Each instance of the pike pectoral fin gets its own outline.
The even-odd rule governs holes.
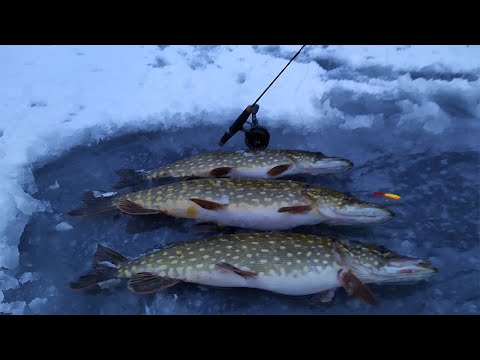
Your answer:
[[[135,293],[140,294],[146,294],[155,292],[163,290],[176,284],[182,281],[168,278],[166,277],[162,277],[152,273],[146,272],[141,272],[133,275],[128,282],[127,288]]]
[[[225,206],[221,204],[212,201],[196,198],[190,198],[189,200],[196,203],[196,204],[205,209],[214,211],[223,209]]]
[[[353,274],[351,270],[346,271],[342,269],[339,273],[339,278],[342,285],[346,291],[348,295],[353,296],[359,299],[372,305],[376,305],[378,304],[373,294],[367,286],[359,279]]]
[[[332,289],[319,293],[316,294],[311,297],[311,302],[315,304],[322,303],[326,303],[332,301],[332,300],[334,297],[336,290],[336,288]]]
[[[132,215],[149,215],[158,214],[161,212],[158,210],[145,208],[131,201],[124,199],[123,199],[118,202],[118,209],[124,213]]]
[[[287,171],[293,164],[283,164],[274,167],[267,172],[267,175],[272,176],[278,176]]]
[[[308,212],[312,210],[312,207],[309,205],[305,205],[307,206],[299,206],[283,207],[278,209],[279,214],[280,213],[287,212],[293,214],[299,214]]]
[[[252,277],[257,276],[257,273],[248,271],[242,270],[228,263],[222,262],[221,263],[217,263],[216,266],[225,270],[231,271],[245,278],[249,278]]]
[[[224,176],[230,173],[232,169],[231,167],[218,167],[220,168],[215,168],[210,171],[210,175],[214,176],[215,177],[219,177]]]

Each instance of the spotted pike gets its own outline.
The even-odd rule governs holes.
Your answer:
[[[437,271],[428,261],[399,255],[384,248],[358,242],[304,234],[272,233],[247,233],[215,237],[175,244],[136,259],[131,260],[99,244],[96,252],[94,269],[69,285],[73,289],[84,289],[111,279],[119,279],[128,280],[128,287],[131,291],[141,294],[156,292],[182,282],[193,283],[221,287],[233,287],[256,288],[287,295],[303,295],[318,294],[317,299],[323,302],[332,300],[337,287],[343,287],[347,293],[370,303],[375,303],[375,298],[365,284],[369,283],[414,282],[431,277]]]
[[[230,226],[263,230],[284,230],[304,225],[312,225],[322,223],[334,225],[378,224],[390,220],[395,214],[384,206],[365,202],[337,191],[322,187],[317,187],[298,182],[279,180],[213,179],[197,179],[188,181],[177,182],[110,198],[91,192],[85,193],[84,200],[90,206],[82,209],[72,210],[68,214],[72,216],[81,216],[118,210],[131,215],[147,215],[163,213],[174,217],[193,219],[200,223],[214,223],[220,226]]]
[[[180,160],[149,171],[126,169],[122,169],[115,171],[120,179],[114,187],[118,189],[137,184],[146,181],[163,178],[183,178],[194,177],[199,178],[212,177],[274,179],[285,176],[300,174],[309,174],[313,175],[343,173],[354,167],[351,161],[338,157],[329,157],[319,152],[315,152],[295,150],[272,150],[259,151],[253,150],[225,151],[209,152]]]

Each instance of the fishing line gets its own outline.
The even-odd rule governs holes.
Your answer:
[[[309,61],[305,75],[303,79],[299,85],[296,89],[295,94],[295,98],[300,87],[303,83],[306,78],[307,75],[309,70],[310,63]]]
[[[268,90],[279,77],[285,70],[295,58],[299,55],[301,51],[306,45],[303,45],[288,63],[282,70],[275,78],[270,84],[262,93],[252,105],[253,106],[257,103]]]

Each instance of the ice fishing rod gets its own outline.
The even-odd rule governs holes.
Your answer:
[[[252,105],[247,106],[237,119],[235,120],[219,141],[219,146],[223,146],[229,139],[239,131],[243,131],[245,134],[245,143],[249,148],[257,150],[262,150],[267,147],[270,139],[270,135],[265,127],[260,126],[256,117],[259,107],[258,102],[262,97],[296,57],[297,57],[305,46],[304,44],[280,72],[270,84],[255,101]],[[244,125],[247,121],[250,115],[252,115],[252,122],[249,129],[244,129]]]

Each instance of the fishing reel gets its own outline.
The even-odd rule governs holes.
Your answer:
[[[248,106],[229,128],[222,137],[219,142],[219,146],[223,146],[229,139],[239,131],[245,132],[245,143],[250,149],[257,150],[262,150],[267,148],[270,140],[270,135],[267,129],[259,125],[256,115],[259,109],[259,105],[255,104],[252,106]],[[252,122],[247,122],[250,115],[252,115]],[[245,122],[249,125],[249,129],[244,127]]]

